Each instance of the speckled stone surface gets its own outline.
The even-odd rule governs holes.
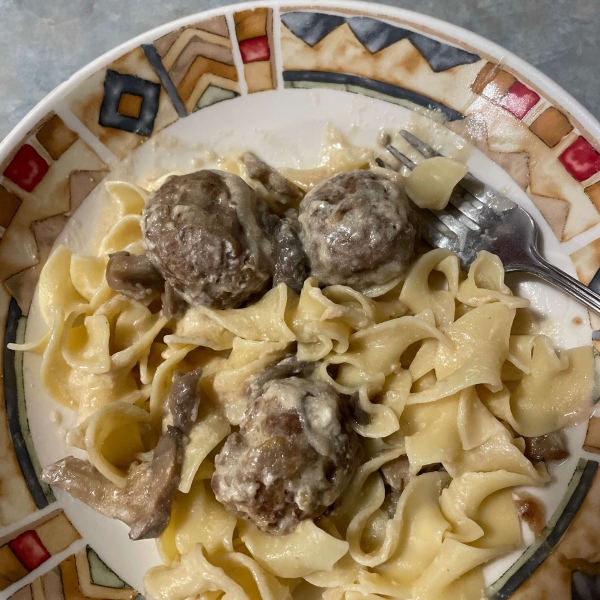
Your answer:
[[[130,38],[175,19],[207,9],[234,3],[225,0],[0,0],[0,138],[4,137],[35,104],[54,88],[90,61]],[[600,0],[379,0],[383,3],[415,10],[467,28],[500,44],[537,67],[556,81],[600,119],[600,65],[598,58],[600,51]]]

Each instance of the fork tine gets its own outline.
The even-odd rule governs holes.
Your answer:
[[[514,208],[516,204],[492,188],[491,188],[478,179],[469,172],[463,178],[458,185],[480,202],[493,210],[500,211],[508,210]]]
[[[421,228],[421,235],[429,244],[435,248],[445,248],[452,249],[452,240],[444,235],[436,228],[432,225],[424,221],[424,224]]]
[[[381,159],[377,157],[375,161],[379,167],[397,172],[397,170],[392,167],[392,166]]]
[[[386,148],[392,155],[395,158],[408,168],[412,170],[416,167],[416,163],[415,163],[409,158],[403,154],[390,144]]]
[[[483,226],[480,219],[470,217],[463,212],[451,201],[448,204],[444,210],[466,226],[468,228],[474,231],[480,231]],[[455,204],[459,204],[458,200]],[[478,217],[475,214],[474,217]]]
[[[460,201],[468,206],[468,210],[464,210],[458,215],[449,215],[446,213],[439,213],[438,218],[441,221],[454,233],[458,235],[464,234],[467,232],[461,227],[460,218],[463,215],[469,218],[472,223],[474,229],[479,229],[479,228],[476,222],[476,216],[477,208],[466,201],[464,201],[456,195],[455,204],[460,205]],[[392,171],[397,172],[393,167],[378,157],[375,160],[378,166]],[[439,215],[444,215],[444,218],[440,218]],[[463,225],[468,226],[465,222]]]
[[[421,140],[406,130],[401,130],[399,133],[405,140],[419,151],[425,158],[429,158],[441,156],[441,154],[436,151]]]
[[[439,211],[429,211],[451,232],[460,237],[466,236],[469,231],[469,227],[463,223],[457,218],[447,212]],[[403,154],[390,144],[386,148],[396,159],[409,169],[413,169],[417,166],[412,160]],[[428,224],[436,230],[430,233],[430,237],[437,238],[438,234],[448,239],[430,223]],[[378,165],[387,168],[392,168],[381,159],[377,158],[376,161]],[[422,149],[424,153],[435,152],[424,144],[424,148],[416,148],[421,152]],[[400,134],[406,134],[415,140],[419,144],[421,144],[419,140],[404,130]],[[473,226],[478,229],[476,222]]]
[[[458,185],[476,199],[493,210],[500,212],[514,208],[516,205],[510,200],[485,184],[468,172],[459,183]],[[425,157],[429,158],[443,156],[421,140],[406,130],[401,130],[400,135]],[[489,213],[486,217],[490,218]]]
[[[467,217],[476,223],[480,221],[479,209],[472,204],[466,199],[461,196],[455,192],[451,196],[449,202],[454,207]]]
[[[450,248],[455,244],[454,239],[443,234],[431,221],[437,221],[438,224],[441,224],[430,212],[419,208],[415,206],[411,206],[411,208],[418,217],[421,225],[420,229],[422,235],[428,243],[435,247],[446,248]],[[452,236],[453,234],[449,231]]]
[[[476,224],[483,227],[487,227],[499,218],[497,213],[488,206],[479,201],[466,191],[462,190],[464,195],[453,193],[450,199],[450,204],[458,211],[467,217]],[[474,206],[470,199],[471,198],[478,204]]]
[[[450,214],[444,211],[431,210],[431,213],[449,229],[459,237],[464,237],[469,233],[469,229],[466,225]]]

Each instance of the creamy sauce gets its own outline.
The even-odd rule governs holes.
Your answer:
[[[219,128],[217,134],[206,124],[202,132],[202,139],[221,151],[236,144],[253,149],[274,165],[312,166],[324,119],[331,119],[347,132],[348,117],[337,118],[337,114],[361,114],[358,133],[363,144],[369,144],[378,126],[393,124],[394,131],[405,126],[404,116],[393,118],[399,109],[386,103],[377,103],[377,111],[372,110],[371,101],[359,96],[338,93],[330,90],[295,90],[296,97],[304,93],[305,104],[298,103],[293,119],[281,116],[280,101],[269,103],[275,94],[258,94],[244,98],[258,114],[270,114],[272,119],[262,128],[244,123],[248,111],[230,112],[230,128]],[[158,560],[154,552],[154,544],[137,543],[132,547],[121,525],[99,521],[97,517],[71,508],[69,516],[84,535],[93,541],[94,547],[112,557],[115,564],[122,564],[128,582],[140,589],[143,571]],[[36,446],[44,463],[62,457],[63,446],[56,437],[57,429],[48,426],[49,401],[39,383],[39,356],[26,357],[26,381],[30,384],[26,391],[28,402],[36,410],[29,410]],[[184,161],[179,150],[192,147],[199,137],[196,125],[208,117],[216,121],[215,115],[225,114],[224,102],[206,111],[200,111],[169,128],[169,132],[182,137],[163,153],[171,158],[158,167],[156,161],[143,170],[140,177],[133,175],[125,180],[143,182],[144,187],[151,188],[156,179],[176,169],[183,170]],[[539,491],[548,502],[548,509],[551,513],[561,497],[573,470],[569,461],[569,467],[561,468],[549,487]],[[497,168],[486,171],[489,161],[480,156],[479,171],[475,168],[473,173],[500,189],[508,177]],[[99,221],[90,216],[104,186],[99,186],[82,208],[80,222],[92,234]],[[27,334],[29,339],[35,339],[43,330],[39,313],[34,309],[31,314]],[[567,315],[558,305],[550,300],[548,313],[558,322],[563,320],[570,331],[572,314]],[[587,342],[589,332],[586,327],[578,327],[576,336],[568,337],[564,345],[569,347]],[[314,100],[335,92],[341,100],[343,111],[336,102],[335,113],[325,101],[320,107]],[[488,576],[489,583],[503,572],[517,556],[511,555],[500,565],[490,567],[494,574]],[[573,447],[580,448],[585,432],[580,427],[573,435]],[[136,152],[150,162],[150,140]],[[70,245],[69,240],[73,219],[58,242]],[[558,243],[552,237],[545,246],[559,254]],[[201,160],[189,162],[188,172],[200,168]],[[303,136],[293,136],[294,127],[302,130]],[[152,139],[158,142],[167,137],[162,133]],[[204,167],[212,167],[211,158],[207,157]],[[114,212],[106,216],[110,223],[114,222]],[[549,297],[553,298],[553,290],[544,288]],[[159,154],[159,143],[151,154]],[[90,251],[88,234],[85,250]]]

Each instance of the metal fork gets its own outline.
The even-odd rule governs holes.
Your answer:
[[[590,289],[543,258],[537,248],[537,226],[528,212],[475,177],[469,172],[457,185],[445,210],[439,211],[427,211],[411,205],[421,219],[423,236],[432,246],[452,250],[458,257],[463,267],[468,268],[482,249],[499,256],[506,272],[519,271],[530,273],[567,292],[593,310],[600,313],[600,295]],[[427,159],[441,155],[405,129],[399,134]],[[411,170],[417,165],[391,145],[386,148],[398,161]],[[396,171],[389,164],[378,158],[378,166]]]

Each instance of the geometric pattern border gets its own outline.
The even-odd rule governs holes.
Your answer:
[[[396,26],[376,18],[361,16],[350,17],[305,11],[295,11],[282,14],[280,21],[297,37],[313,47],[334,30],[347,23],[357,39],[370,53],[375,54],[404,39],[409,40],[414,47],[421,53],[435,73],[441,72],[462,65],[475,63],[481,59],[478,55],[444,43],[419,33]]]
[[[53,556],[65,550],[81,537],[69,520],[61,508],[40,518],[36,521],[0,538],[0,590],[5,589],[39,567]]]
[[[529,578],[548,556],[566,532],[581,506],[593,482],[599,466],[597,462],[580,459],[568,487],[564,497],[539,538],[533,543],[502,577],[489,587],[487,593],[494,600],[506,600]]]
[[[91,547],[86,546],[74,554],[64,559],[58,566],[42,575],[10,596],[10,600],[85,600],[89,598],[111,600],[143,600],[143,597],[108,567]]]
[[[581,281],[600,290],[600,151],[569,114],[504,65],[421,32],[390,22],[394,19],[364,14],[333,14],[308,8],[280,9],[281,30],[274,35],[275,10],[268,6],[194,22],[129,52],[102,68],[74,91],[87,87],[87,95],[72,94],[64,101],[73,116],[119,161],[170,124],[195,112],[241,95],[277,89],[279,76],[287,88],[327,87],[377,98],[416,110],[428,108],[457,130],[468,120],[478,116],[479,107],[489,107],[531,138],[534,150],[494,151],[490,142],[488,156],[503,166],[511,162],[522,170],[521,185],[547,220],[559,241],[567,241],[585,230],[569,229],[568,223],[578,219],[578,210],[585,204],[587,229],[599,226],[598,239],[572,255]],[[55,240],[69,218],[109,171],[109,167],[56,113],[50,113],[29,132],[0,167],[0,278],[10,295],[4,338],[3,364],[6,422],[15,463],[31,498],[29,512],[46,508],[55,501],[51,488],[39,481],[40,468],[29,430],[23,388],[22,362],[5,344],[22,341],[29,308],[39,273]],[[580,460],[565,495],[543,534],[489,590],[496,600],[505,600],[526,584],[559,549],[599,483],[597,462]],[[110,570],[90,547],[85,547],[13,595],[14,600],[54,600],[58,598],[109,598],[113,600],[132,600],[138,594]],[[79,536],[60,508],[0,539],[0,590],[14,584]],[[366,55],[367,72],[358,73],[338,65],[320,49],[343,34]],[[556,163],[550,179],[560,172],[568,180],[570,193],[553,195],[536,187],[535,167],[543,153]],[[289,69],[283,60],[284,34],[288,43],[298,42],[315,61]],[[585,597],[584,590],[596,587],[591,574],[574,568],[570,581],[573,597]],[[407,74],[424,66],[428,80],[445,82],[437,88],[423,89],[413,86]],[[379,60],[395,47],[405,53],[388,73],[381,73]],[[460,77],[471,77],[464,87],[466,101],[453,104],[451,93],[443,95]],[[600,436],[600,426],[595,421],[586,441],[594,452],[594,431]],[[600,320],[594,324],[596,345],[600,350]],[[13,240],[26,241],[31,251],[26,255]],[[42,214],[29,214],[31,205],[43,206]],[[24,518],[23,514],[0,524],[10,526]],[[60,528],[62,537],[55,534],[53,528]]]
[[[16,300],[12,298],[9,305],[5,331],[3,358],[4,392],[9,432],[11,437],[15,455],[32,498],[38,509],[44,508],[56,500],[49,485],[40,480],[41,467],[36,454],[28,423],[25,400],[23,376],[23,354],[7,348],[9,343],[24,343],[26,319],[21,311]]]
[[[322,85],[336,89],[342,88],[346,90],[367,95],[372,92],[389,101],[404,101],[434,111],[439,111],[444,117],[446,121],[450,122],[463,119],[463,115],[457,111],[437,101],[409,89],[376,80],[345,73],[339,73],[312,71],[298,71],[284,71],[283,76],[286,87],[299,87],[305,83],[304,87],[310,87],[310,83],[316,87]]]

